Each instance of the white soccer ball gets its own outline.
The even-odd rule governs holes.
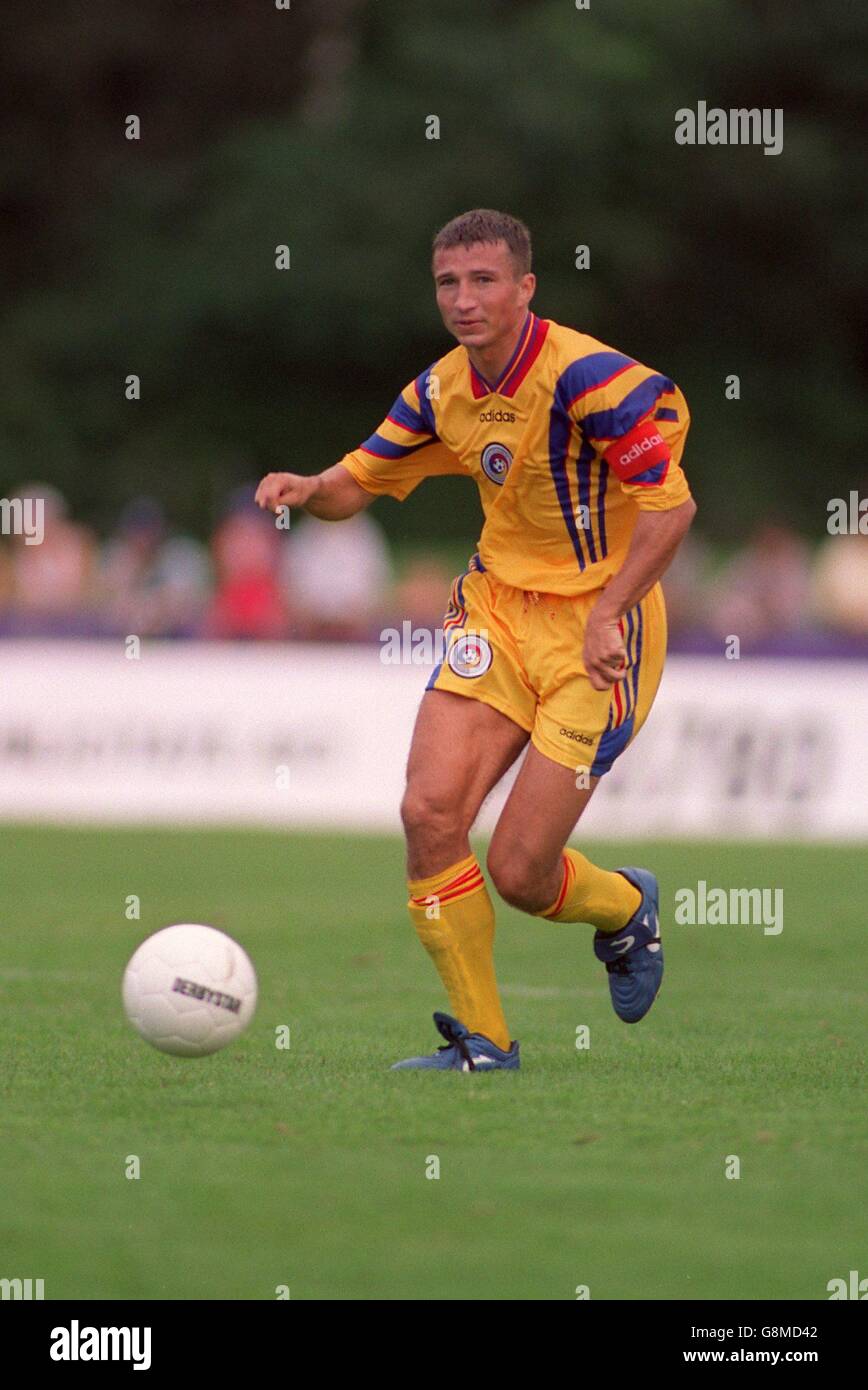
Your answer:
[[[254,968],[245,951],[229,935],[207,925],[183,924],[164,928],[147,938],[138,948],[127,965],[122,984],[123,1004],[130,1022],[147,1041],[161,1051],[182,1056],[202,1056],[219,1050],[239,1036],[249,1024],[257,1003],[257,983]]]

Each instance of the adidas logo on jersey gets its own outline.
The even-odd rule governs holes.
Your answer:
[[[624,453],[619,456],[618,462],[620,466],[626,465],[663,443],[662,437],[658,432],[647,436],[640,441],[636,442]]]
[[[514,423],[516,417],[513,412],[492,409],[486,412],[482,412],[479,417],[480,423],[497,422],[501,422]]]

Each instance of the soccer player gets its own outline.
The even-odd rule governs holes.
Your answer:
[[[377,430],[358,448],[316,477],[270,472],[255,495],[260,507],[296,506],[331,521],[350,516],[384,493],[402,501],[425,477],[466,474],[478,485],[485,520],[476,551],[453,585],[444,624],[448,646],[422,697],[410,750],[402,815],[408,845],[409,915],[444,984],[452,1012],[433,1014],[445,1046],[395,1066],[469,1071],[519,1068],[519,1044],[511,1039],[499,997],[493,959],[495,920],[491,897],[467,837],[485,797],[528,744],[527,752],[491,840],[486,867],[497,891],[510,904],[551,922],[591,924],[595,956],[605,964],[614,1011],[627,1023],[641,1020],[655,1000],[663,974],[656,877],[646,868],[603,869],[566,843],[601,778],[636,735],[648,715],[661,678],[666,644],[666,614],[659,582],[696,512],[680,462],[689,421],[685,398],[671,379],[586,334],[537,317],[530,308],[535,289],[528,229],[511,215],[476,209],[449,222],[433,240],[433,272],[439,313],[457,345],[406,386]]]

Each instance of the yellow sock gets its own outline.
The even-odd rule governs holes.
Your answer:
[[[602,931],[614,933],[622,928],[636,912],[641,902],[640,891],[619,873],[600,869],[575,849],[568,848],[563,851],[563,880],[558,897],[549,909],[539,914],[553,921],[587,923]]]
[[[431,957],[446,989],[453,1014],[473,1032],[482,1034],[502,1049],[508,1050],[511,1040],[501,1006],[494,971],[493,948],[495,923],[493,907],[475,855],[471,856],[426,879],[409,881],[409,914],[420,939]]]

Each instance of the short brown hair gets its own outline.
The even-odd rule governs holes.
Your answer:
[[[461,245],[467,247],[475,244],[505,242],[512,257],[518,277],[531,271],[531,243],[530,232],[524,223],[508,214],[489,209],[475,209],[462,214],[449,222],[435,235],[431,254]]]

